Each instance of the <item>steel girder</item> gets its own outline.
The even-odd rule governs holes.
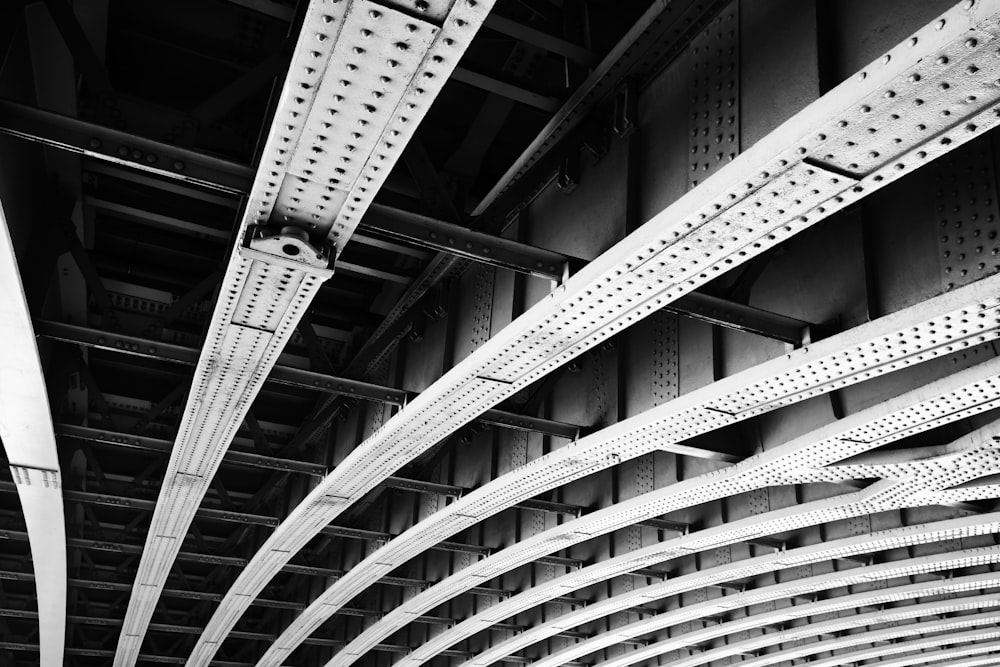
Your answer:
[[[38,601],[39,647],[42,665],[62,665],[65,639],[66,589],[66,530],[61,489],[61,475],[46,387],[27,303],[18,270],[18,265],[3,209],[0,204],[0,348],[0,435],[21,504],[29,538]]]
[[[289,516],[243,572],[200,639],[194,656],[209,655],[238,619],[248,600],[261,590],[276,569],[325,525],[385,476],[482,412],[589,348],[730,268],[747,260],[992,127],[997,119],[990,106],[997,98],[993,75],[977,50],[995,38],[998,6],[980,2],[956,8],[802,111],[560,286],[553,294],[487,342],[401,410],[374,435],[355,449]],[[270,650],[261,665],[275,664],[336,608],[324,594]],[[873,142],[865,128],[868,122],[887,123],[911,107],[914,98],[920,98],[920,129]],[[602,452],[598,459],[578,462],[573,470],[538,475],[555,486],[611,464]],[[466,524],[452,515],[423,540],[443,539]],[[363,580],[376,579],[398,563],[395,559],[367,568]],[[729,422],[733,413],[722,409],[704,420],[715,427]],[[416,545],[396,545],[400,557],[421,552]],[[484,503],[473,509],[475,518],[489,515],[494,508]],[[866,146],[866,153],[840,148],[845,144]],[[944,96],[938,84],[954,79]],[[640,447],[619,457],[639,455]],[[341,581],[337,598],[347,585]]]
[[[189,396],[148,535],[115,657],[116,667],[133,665],[173,559],[231,440],[283,348],[373,198],[414,131],[492,7],[492,0],[459,0],[455,3],[427,5],[427,16],[416,18],[390,5],[363,0],[344,2],[315,0],[309,4],[275,116],[239,228]],[[215,651],[202,646],[203,657]]]
[[[429,660],[438,650],[489,628],[493,622],[522,613],[550,599],[552,595],[591,586],[637,568],[655,567],[688,552],[738,543],[755,533],[768,535],[827,522],[834,517],[842,519],[883,511],[950,501],[949,492],[941,488],[947,482],[938,475],[936,480],[924,485],[906,481],[885,481],[867,489],[787,509],[777,510],[679,537],[594,564],[531,589],[467,619],[454,628],[438,635],[414,651],[402,664],[417,665]],[[498,643],[468,663],[469,667],[489,665],[561,631],[606,617],[617,612],[704,587],[829,559],[846,558],[864,553],[871,545],[865,536],[771,554],[675,578],[603,600],[537,625],[517,636]],[[986,446],[993,435],[993,429],[989,429],[958,444],[959,449],[978,441],[978,446]],[[951,471],[957,472],[972,461],[943,460]],[[990,498],[993,489],[979,487],[967,498]],[[614,637],[616,641],[625,635],[618,629],[602,638]],[[976,516],[958,521],[976,524],[983,518]],[[850,547],[857,540],[866,546]],[[883,534],[887,538],[897,533],[890,531]],[[906,528],[897,534],[902,535],[911,529]]]
[[[774,485],[816,481],[815,471],[842,459],[967,415],[1000,407],[995,378],[1000,362],[988,362],[913,391],[895,400],[858,413],[726,469],[644,494],[550,529],[468,567],[394,609],[362,633],[329,663],[332,667],[352,664],[371,644],[405,626],[408,616],[436,606],[480,582],[492,578],[523,564],[534,555],[552,552],[642,520],[738,493]],[[917,484],[899,485],[887,482],[860,493],[860,498],[871,498],[871,504],[854,505],[833,499],[818,506],[809,520],[825,522],[865,513],[876,507],[892,508],[894,503],[936,504],[936,490],[973,479],[998,466],[990,432],[973,434],[960,448],[969,450],[946,464],[948,475],[936,483],[930,482],[927,490]],[[646,567],[669,558],[767,534],[805,525],[784,511],[774,525],[748,520],[718,532],[695,532],[661,544],[656,558],[639,559],[635,554],[614,563],[615,567],[588,568],[566,576],[561,585],[575,581],[588,586],[596,570],[609,577],[625,572],[618,567]],[[293,641],[308,635],[337,605],[342,604],[358,589],[347,584],[349,579],[360,580],[360,566],[332,586],[300,617],[287,632]],[[408,667],[422,663],[437,644],[433,640],[401,662]],[[882,477],[868,468],[863,474],[842,473],[840,479]],[[615,451],[613,441],[596,437],[590,444],[600,444],[602,452]],[[649,438],[648,421],[645,430],[629,429],[629,440]],[[535,633],[534,629],[517,638],[515,644]],[[603,638],[615,640],[621,633],[620,629]],[[588,615],[590,607],[575,613]],[[476,493],[465,500],[476,502]],[[417,525],[425,533],[430,527]],[[274,645],[282,647],[282,637]]]
[[[41,320],[36,323],[38,335],[55,340],[167,362],[194,365],[198,358],[198,350],[184,346],[146,338],[74,325]],[[400,389],[275,363],[266,379],[269,382],[399,406],[403,405],[416,394]],[[533,431],[571,440],[579,437],[581,426],[497,409],[489,409],[477,419],[484,423],[510,429]],[[712,452],[705,452],[706,457],[712,457]]]

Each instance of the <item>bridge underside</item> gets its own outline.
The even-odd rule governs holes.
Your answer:
[[[237,0],[9,0],[0,7],[0,435],[0,664],[96,665],[464,667],[510,664],[613,666],[1000,665],[1000,167],[1000,1],[996,0]]]

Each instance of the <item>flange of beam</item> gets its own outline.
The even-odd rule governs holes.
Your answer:
[[[28,532],[33,566],[36,574],[35,585],[38,602],[39,646],[41,664],[62,665],[64,655],[67,574],[66,555],[66,528],[61,490],[61,476],[46,387],[29,311],[19,273],[17,260],[3,209],[0,204],[0,349],[0,435],[17,491]]]
[[[647,519],[758,488],[811,481],[810,471],[861,451],[867,451],[915,433],[1000,406],[999,359],[994,359],[833,423],[728,468],[668,486],[607,507],[551,529],[509,547],[454,574],[392,610],[358,636],[328,663],[328,667],[347,667],[360,657],[371,645],[406,625],[410,616],[443,603],[478,583],[486,581],[531,561],[539,555],[556,551]],[[362,578],[357,566],[326,591],[278,639],[268,654],[280,654],[312,631],[358,588],[348,585]],[[978,433],[962,446],[972,447],[964,459],[947,467],[950,474],[938,487],[966,481],[982,474],[1000,468],[1000,455],[991,438]],[[889,502],[927,502],[918,489],[893,487],[889,490],[881,487],[864,491],[874,505]],[[715,547],[719,537],[695,533],[677,539],[675,556]],[[721,536],[724,543],[763,535],[761,524],[752,523]],[[851,510],[831,500],[823,522],[841,518]],[[408,667],[423,663],[431,646],[408,655],[399,665]],[[615,447],[599,433],[592,437],[594,445],[602,444],[605,452]],[[629,437],[635,440],[650,436],[634,429]],[[476,492],[456,503],[475,502]],[[779,524],[777,533],[790,527]],[[866,470],[866,477],[878,477]]]

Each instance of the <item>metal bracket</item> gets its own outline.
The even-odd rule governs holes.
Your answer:
[[[632,80],[627,80],[616,95],[614,102],[612,129],[617,136],[624,139],[631,135],[638,127],[638,94],[635,84]]]

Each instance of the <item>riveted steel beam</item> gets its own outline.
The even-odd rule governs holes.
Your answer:
[[[2,203],[0,201],[0,342],[0,433],[29,537],[32,564],[39,577],[36,583],[39,617],[40,658],[44,664],[62,664],[65,646],[66,578],[66,527],[61,492],[61,473],[43,369],[19,270],[17,257]]]

